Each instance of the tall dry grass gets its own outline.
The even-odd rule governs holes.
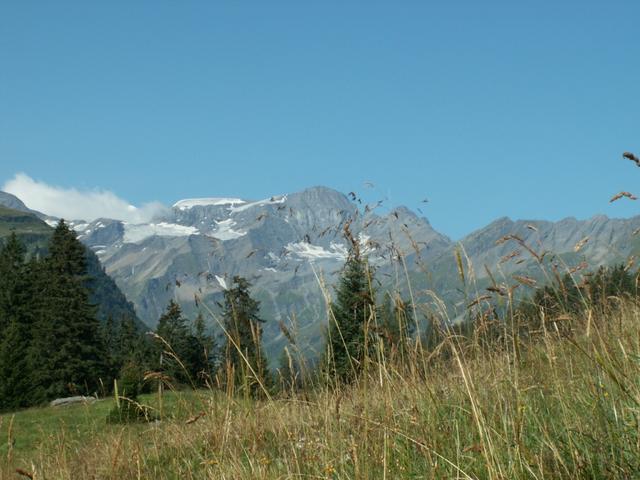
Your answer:
[[[444,338],[438,356],[427,352],[413,358],[421,367],[399,366],[372,359],[367,372],[356,385],[276,396],[266,400],[238,399],[217,391],[203,392],[183,404],[184,414],[157,424],[110,429],[79,442],[65,440],[64,430],[52,438],[44,438],[40,447],[21,459],[3,459],[2,478],[14,478],[18,467],[38,478],[72,479],[87,478],[265,479],[296,478],[466,478],[506,479],[525,478],[639,478],[640,470],[640,309],[635,303],[623,302],[599,317],[585,315],[573,319],[575,335],[561,337],[551,329],[541,333],[536,340],[520,344],[516,353],[513,342],[503,342],[501,348],[482,346],[472,339],[452,334]],[[586,321],[590,321],[590,334],[586,334]]]

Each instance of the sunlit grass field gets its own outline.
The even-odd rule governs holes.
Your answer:
[[[220,390],[168,392],[140,397],[162,418],[159,422],[107,426],[106,417],[114,400],[101,400],[90,405],[32,409],[0,417],[1,478],[76,479],[82,478],[253,479],[311,478],[345,479],[382,478],[540,479],[547,478],[640,478],[640,307],[625,303],[601,317],[589,312],[575,318],[572,336],[560,335],[551,327],[526,343],[512,339],[486,347],[452,334],[435,350],[419,352],[408,366],[401,368],[387,363],[383,357],[371,362],[366,375],[355,385],[335,390],[327,387],[255,400],[228,396]]]

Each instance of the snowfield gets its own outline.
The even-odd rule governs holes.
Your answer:
[[[342,260],[346,259],[348,253],[346,247],[342,244],[332,242],[330,245],[330,250],[327,250],[322,247],[303,242],[298,242],[296,243],[290,243],[285,247],[287,251],[301,258],[310,260],[325,259],[331,259]]]
[[[272,197],[258,201],[244,204],[239,207],[232,206],[230,210],[232,214],[241,212],[257,206],[273,205],[277,204],[281,204],[285,203],[287,199],[287,195],[281,195]]]
[[[124,234],[123,241],[126,243],[138,243],[152,236],[156,236],[177,237],[195,235],[200,233],[198,229],[194,227],[186,226],[163,222],[155,224],[154,223],[146,224],[133,224],[123,223],[124,227]]]
[[[236,231],[232,227],[236,225],[235,221],[231,219],[227,219],[227,220],[216,222],[217,228],[210,235],[213,237],[223,241],[228,240],[239,238],[247,234],[246,232]]]
[[[194,207],[201,206],[213,206],[230,205],[230,206],[246,204],[246,201],[238,198],[223,198],[214,197],[210,198],[200,198],[184,199],[177,202],[172,207],[181,210],[186,210]]]

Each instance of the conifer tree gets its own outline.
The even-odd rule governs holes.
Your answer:
[[[91,394],[99,390],[106,379],[106,351],[103,344],[95,306],[90,303],[88,290],[85,285],[87,279],[86,250],[65,222],[61,220],[55,229],[49,244],[49,255],[38,268],[34,281],[37,291],[34,300],[38,305],[30,357],[36,399],[42,400],[79,393]]]
[[[114,378],[119,375],[124,366],[130,363],[134,363],[143,369],[147,369],[151,368],[154,362],[155,356],[152,355],[150,342],[136,324],[134,319],[129,316],[123,316],[119,321],[115,321],[109,316],[102,327],[102,336],[108,355],[110,372]]]
[[[345,235],[350,245],[349,253],[336,289],[336,299],[331,305],[326,349],[322,364],[326,374],[335,381],[342,382],[349,382],[354,380],[362,370],[364,366],[365,357],[370,353],[373,346],[372,337],[373,330],[369,322],[374,314],[375,306],[374,292],[370,282],[371,272],[366,258],[362,256],[357,239],[352,237],[348,222],[344,228]]]
[[[33,318],[33,311],[31,307],[31,292],[29,279],[30,275],[29,268],[25,261],[25,248],[13,232],[0,252],[0,410],[14,409],[29,406],[30,376],[28,360],[28,351],[31,340],[31,333]]]
[[[236,275],[233,279],[233,287],[224,291],[224,306],[223,315],[226,334],[225,344],[223,349],[224,361],[222,368],[227,381],[231,381],[235,387],[241,388],[246,394],[255,395],[260,394],[266,386],[271,384],[271,380],[262,346],[262,324],[264,320],[260,318],[259,313],[260,303],[251,297],[249,290],[252,285],[244,278]]]
[[[177,382],[182,384],[187,383],[191,383],[191,371],[188,358],[185,358],[189,345],[189,330],[179,305],[172,299],[158,321],[157,334],[169,345],[161,344],[158,345],[161,362],[161,370]]]
[[[155,355],[159,358],[162,354],[162,362],[161,369],[180,384],[188,384],[194,386],[201,384],[209,372],[210,368],[203,344],[207,342],[203,324],[196,323],[197,336],[192,333],[188,325],[188,320],[184,318],[180,307],[175,301],[171,300],[165,312],[160,318],[157,329],[157,334],[170,345],[168,349],[166,344],[159,345]]]
[[[206,326],[202,313],[198,313],[193,325],[193,335],[197,341],[198,351],[195,360],[198,373],[198,379],[200,383],[205,383],[212,375],[212,371],[215,361],[215,357],[216,345],[213,337],[206,332]]]
[[[146,368],[150,367],[152,362],[151,343],[143,331],[141,331],[132,317],[126,316],[121,319],[116,332],[116,337],[115,350],[118,368],[120,369],[130,362],[134,362]]]

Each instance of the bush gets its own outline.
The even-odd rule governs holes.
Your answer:
[[[151,421],[149,410],[138,402],[138,396],[141,392],[143,387],[144,377],[143,372],[140,367],[133,363],[128,363],[122,369],[120,373],[120,380],[116,384],[116,388],[114,393],[116,400],[116,404],[109,413],[107,419],[107,423],[130,423],[140,421]]]

